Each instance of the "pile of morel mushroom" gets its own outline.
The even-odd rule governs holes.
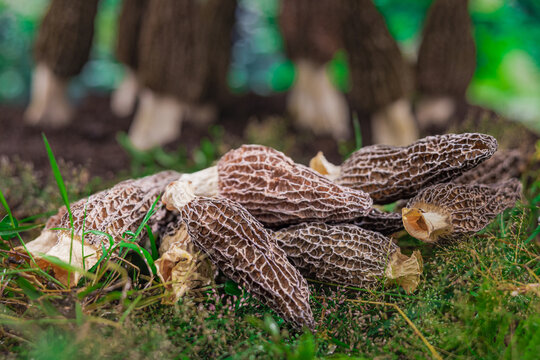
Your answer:
[[[365,147],[355,152],[340,166],[331,165],[320,152],[307,167],[296,163],[281,152],[261,145],[244,145],[225,154],[215,166],[192,174],[162,172],[142,179],[126,181],[72,205],[73,228],[71,237],[69,213],[63,208],[51,218],[41,236],[26,247],[34,254],[40,267],[49,268],[64,283],[76,284],[77,278],[71,279],[47,260],[52,255],[66,261],[70,259],[75,267],[91,267],[104,249],[119,240],[124,232],[136,230],[151,206],[160,195],[164,205],[153,214],[147,223],[158,234],[161,257],[156,262],[158,275],[171,291],[170,301],[174,302],[194,289],[212,283],[218,271],[242,286],[253,296],[270,307],[297,328],[316,329],[309,301],[310,291],[306,278],[347,286],[373,288],[385,282],[397,283],[410,293],[418,287],[422,270],[422,259],[418,251],[405,256],[390,235],[405,229],[410,235],[429,243],[459,239],[483,229],[497,214],[514,205],[521,195],[521,182],[507,174],[517,175],[519,171],[513,168],[519,161],[507,162],[514,154],[496,153],[497,141],[492,136],[476,133],[429,136],[405,147],[378,145]],[[401,212],[384,212],[378,205],[407,201]],[[69,248],[84,252],[85,256],[70,256]],[[100,233],[107,233],[112,236],[106,241]]]

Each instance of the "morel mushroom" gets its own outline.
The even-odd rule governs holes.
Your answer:
[[[352,286],[371,288],[385,278],[396,280],[408,293],[416,289],[422,269],[422,260],[420,254],[416,252],[410,257],[401,254],[399,247],[390,239],[376,232],[370,231],[348,224],[330,225],[319,222],[314,223],[303,223],[279,230],[274,233],[278,243],[285,252],[291,261],[305,276],[333,283]]]
[[[236,0],[183,1],[171,0],[149,0],[141,30],[137,76],[144,89],[141,94],[140,104],[129,132],[130,139],[137,148],[146,149],[172,141],[180,134],[182,119],[189,119],[209,122],[215,118],[216,111],[214,102],[226,92],[226,78],[230,53],[231,34],[233,29]]]
[[[418,132],[408,97],[412,92],[412,72],[401,53],[398,45],[390,33],[386,25],[385,20],[374,4],[373,0],[346,0],[341,2],[344,9],[342,14],[344,47],[348,54],[351,76],[351,87],[349,95],[352,110],[371,115],[371,125],[364,126],[363,134],[367,134],[368,141],[373,136],[374,143],[382,143],[392,145],[407,145],[418,138]],[[373,131],[368,131],[372,127]]]
[[[403,224],[401,214],[396,212],[385,212],[380,210],[374,207],[367,215],[357,218],[349,222],[364,229],[369,230],[375,231],[384,235],[389,235],[394,233],[403,229]]]
[[[337,180],[338,184],[369,193],[375,203],[383,204],[412,197],[425,187],[435,184],[449,181],[476,166],[493,155],[497,149],[497,140],[491,136],[477,133],[468,133],[464,134],[451,134],[426,137],[406,147],[395,147],[383,145],[377,145],[365,147],[353,153],[341,166],[340,176]]]
[[[37,65],[33,75],[31,100],[25,115],[25,121],[31,124],[45,124],[55,126],[62,126],[70,121],[72,114],[72,109],[67,96],[67,88],[68,80],[79,73],[86,62],[89,56],[94,30],[94,21],[98,6],[98,0],[52,0],[41,23],[35,44],[35,61]]]
[[[122,117],[130,115],[133,111],[139,90],[139,83],[136,76],[139,60],[139,47],[141,28],[146,12],[146,8],[149,0],[123,0],[118,22],[117,35],[118,33],[115,53],[118,61],[124,64],[126,68],[126,72],[123,81],[113,93],[111,97],[111,108],[115,115]]]
[[[296,63],[297,74],[295,81],[288,97],[288,109],[294,120],[301,126],[309,129],[318,134],[332,134],[336,140],[347,136],[349,128],[348,106],[344,96],[331,81],[327,65],[338,50],[343,47],[341,43],[341,34],[343,11],[343,5],[341,1],[329,0],[283,0],[281,4],[279,20],[287,56]]]
[[[452,180],[453,183],[463,185],[476,183],[477,184],[493,184],[519,177],[523,172],[527,164],[526,156],[521,150],[498,150],[491,158],[472,169],[466,172],[457,178]]]
[[[33,241],[26,244],[26,248],[36,256],[38,266],[45,268],[51,268],[56,278],[65,284],[76,285],[79,278],[79,273],[71,273],[71,278],[66,271],[39,257],[41,253],[55,257],[78,268],[88,269],[97,262],[102,243],[107,249],[109,245],[106,237],[87,232],[91,230],[97,230],[111,235],[115,241],[119,241],[126,231],[134,232],[150,209],[153,203],[169,183],[177,179],[181,175],[172,171],[165,171],[157,174],[139,179],[121,182],[113,187],[76,202],[70,206],[73,219],[73,242],[70,229],[70,217],[66,208],[62,207],[56,215],[50,218],[40,236]],[[161,218],[166,215],[163,209],[151,217],[148,223],[155,230]]]
[[[313,331],[314,321],[309,302],[309,291],[306,281],[290,263],[271,235],[249,212],[236,202],[220,197],[210,198],[194,196],[192,187],[187,182],[177,181],[168,186],[163,198],[167,208],[179,210],[193,242],[205,252],[211,260],[224,274],[244,287],[259,300],[267,304],[286,320],[291,321],[298,329],[305,325]]]
[[[356,218],[367,214],[373,204],[370,198],[365,192],[337,185],[308,167],[294,163],[291,159],[280,152],[271,148],[259,145],[245,145],[235,150],[231,150],[222,157],[218,164],[218,176],[219,194],[225,197],[238,202],[260,221],[269,226],[277,226],[305,221],[343,221]]]
[[[434,243],[440,240],[456,240],[467,235],[480,231],[485,227],[500,213],[506,209],[512,207],[521,195],[521,183],[516,178],[503,183],[492,185],[475,184],[471,185],[459,185],[451,183],[435,185],[424,190],[408,202],[407,207],[402,209],[403,223],[408,233],[414,237],[425,242]]]
[[[473,76],[476,65],[476,51],[472,27],[472,22],[468,10],[468,0],[434,0],[428,13],[422,34],[422,41],[418,53],[418,58],[416,66],[416,84],[421,97],[416,106],[416,113],[419,124],[423,132],[432,133],[445,133],[454,117],[457,121],[456,110],[466,103],[465,92]]]

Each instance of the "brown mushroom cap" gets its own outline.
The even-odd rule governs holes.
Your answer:
[[[312,330],[314,329],[314,322],[309,302],[309,290],[306,281],[294,267],[288,261],[284,252],[279,248],[269,232],[245,209],[240,205],[231,200],[220,197],[214,198],[195,197],[180,209],[182,218],[185,223],[192,241],[204,251],[215,265],[227,276],[244,287],[259,300],[267,304],[285,319],[290,321],[298,328],[305,326]]]
[[[219,185],[219,194],[225,197],[238,202],[243,206],[261,222],[269,226],[276,226],[307,221],[344,221],[365,215],[371,208],[372,202],[369,196],[362,191],[352,189],[338,185],[308,167],[294,163],[291,159],[280,152],[271,148],[259,145],[245,145],[237,149],[230,151],[222,157],[218,164]]]
[[[467,133],[463,134],[451,134],[426,137],[406,147],[398,147],[383,145],[367,146],[353,153],[341,166],[340,176],[337,180],[337,184],[368,192],[375,203],[382,204],[413,197],[422,189],[434,184],[447,182],[476,166],[493,155],[497,149],[497,142],[495,138],[488,135],[476,133]]]
[[[436,242],[441,239],[452,240],[474,233],[483,229],[500,213],[506,209],[512,207],[521,196],[521,183],[516,178],[502,183],[491,185],[474,184],[470,185],[462,185],[450,183],[434,185],[424,190],[408,202],[407,207],[403,209],[403,221],[405,228],[412,236],[427,242]]]
[[[394,279],[406,278],[407,290],[412,292],[418,284],[419,276],[422,270],[421,262],[414,260],[419,254],[412,258],[401,256],[399,248],[391,239],[379,233],[363,229],[356,226],[347,224],[329,225],[321,222],[297,224],[280,230],[274,233],[278,243],[285,252],[291,261],[305,276],[332,283],[369,288],[373,288],[386,277]],[[416,277],[415,286],[411,286],[411,279]],[[417,264],[411,266],[411,261]],[[391,270],[387,271],[390,266]]]

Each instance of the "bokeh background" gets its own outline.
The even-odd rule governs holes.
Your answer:
[[[491,108],[506,116],[523,122],[540,131],[540,0],[470,0],[470,7],[477,48],[477,69],[467,94],[469,102]],[[279,0],[239,0],[232,62],[229,74],[229,84],[233,92],[242,93],[250,91],[263,95],[285,91],[291,86],[295,75],[294,65],[284,56],[283,43],[277,24],[277,14],[279,10]],[[33,39],[49,0],[0,0],[0,102],[6,103],[23,104],[28,100],[33,62],[31,55]],[[96,31],[91,58],[79,76],[73,80],[70,86],[70,94],[77,100],[89,92],[109,92],[118,85],[123,75],[123,67],[114,60],[113,52],[116,35],[116,21],[122,0],[102,0],[96,23]],[[408,59],[414,60],[419,43],[422,24],[431,0],[375,0],[376,5],[383,14],[391,31]],[[329,66],[334,79],[341,88],[347,89],[348,71],[345,52],[338,52]]]

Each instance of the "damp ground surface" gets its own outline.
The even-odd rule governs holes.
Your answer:
[[[23,161],[32,163],[37,172],[48,174],[50,167],[41,134],[45,134],[57,158],[69,163],[86,167],[92,177],[97,176],[107,179],[114,179],[120,173],[129,172],[131,158],[125,148],[120,145],[117,139],[119,133],[127,133],[133,117],[119,118],[112,114],[109,105],[110,97],[93,95],[86,98],[79,104],[72,122],[66,127],[57,129],[48,127],[38,127],[26,125],[23,120],[24,106],[0,105],[0,156],[16,157]],[[180,138],[164,147],[165,151],[175,151],[183,148],[188,155],[198,146],[202,138],[211,138],[215,128],[220,126],[220,150],[241,145],[246,137],[254,141],[278,145],[297,161],[305,163],[320,150],[324,151],[328,158],[339,162],[341,158],[335,141],[329,137],[315,137],[308,132],[295,129],[286,119],[279,117],[277,125],[273,125],[275,114],[283,114],[285,109],[285,99],[284,95],[265,98],[252,95],[232,99],[224,108],[219,120],[209,126],[201,126],[188,122],[183,124]]]

